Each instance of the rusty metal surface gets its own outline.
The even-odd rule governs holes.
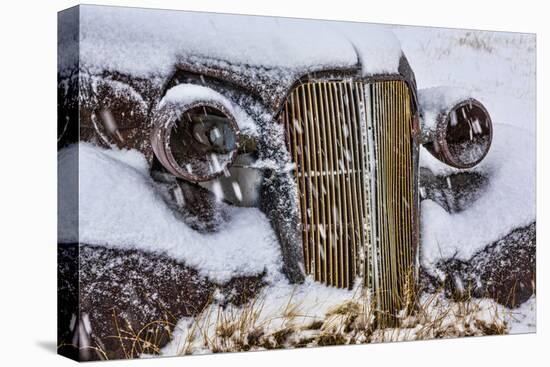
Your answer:
[[[196,316],[212,301],[215,293],[223,295],[222,304],[239,306],[258,296],[261,289],[265,286],[264,273],[234,278],[225,284],[218,284],[202,276],[194,269],[163,255],[134,250],[111,249],[84,244],[66,244],[58,247],[58,301],[64,305],[58,317],[58,344],[60,353],[81,361],[90,360],[136,358],[141,354],[159,354],[160,348],[169,342],[178,321],[184,317]],[[80,350],[74,345],[75,336],[86,337],[88,344],[80,344]],[[84,322],[91,322],[94,331],[81,327]]]
[[[265,106],[276,114],[282,111],[285,101],[296,86],[313,79],[344,79],[348,78],[368,80],[405,80],[411,88],[412,96],[416,104],[416,81],[414,73],[409,64],[406,57],[403,53],[400,58],[397,74],[379,74],[367,76],[362,75],[362,67],[359,63],[354,67],[323,69],[313,66],[300,70],[275,68],[255,67],[248,65],[234,65],[226,61],[222,62],[215,60],[208,61],[191,58],[179,61],[176,65],[176,71],[165,85],[164,91],[185,79],[196,79],[196,84],[221,84],[228,87],[259,98]]]
[[[536,294],[536,221],[524,227],[516,228],[498,240],[485,246],[466,261],[455,258],[443,259],[436,264],[437,274],[442,276],[437,278],[425,269],[421,270],[420,285],[423,291],[434,292],[443,290],[447,296],[458,300],[467,299],[471,297],[482,298],[491,298],[511,309],[517,307]]]
[[[150,164],[153,158],[153,153],[150,142],[151,122],[151,111],[160,98],[162,81],[157,78],[144,79],[134,78],[115,73],[90,74],[83,70],[78,71],[79,86],[75,96],[78,100],[78,109],[72,122],[78,127],[78,141],[85,141],[105,148],[116,147],[123,149],[135,149],[144,154]],[[106,123],[105,115],[112,119],[110,124]]]
[[[239,74],[243,66],[215,63],[210,66],[195,60],[181,61],[175,65],[175,72],[167,78],[160,77],[140,78],[113,71],[106,71],[91,74],[86,70],[74,70],[80,77],[79,91],[73,94],[79,98],[79,113],[69,122],[80,127],[79,139],[104,147],[116,146],[126,149],[136,149],[143,153],[149,162],[153,162],[153,153],[149,138],[152,128],[152,115],[159,102],[168,89],[180,83],[191,83],[211,88],[225,95],[230,94],[245,96],[261,103],[267,111],[275,116],[280,113],[289,94],[296,86],[305,80],[317,78],[343,79],[348,78],[361,79],[361,67],[325,70],[313,67],[309,69],[285,73],[285,70],[260,68],[252,79],[248,76]],[[366,78],[373,81],[399,79],[406,80],[410,86],[416,104],[416,82],[413,72],[403,54],[399,64],[398,73],[373,75]],[[104,109],[111,110],[117,122],[124,122],[118,127],[120,131],[113,134],[106,134],[103,126],[93,123],[92,115]],[[125,86],[130,93],[122,96],[109,87],[114,83]],[[134,111],[135,97],[142,99],[144,108]],[[247,110],[247,106],[241,104],[240,108]],[[131,121],[124,124],[131,115]]]

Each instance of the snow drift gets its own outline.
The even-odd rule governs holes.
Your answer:
[[[488,187],[472,205],[462,212],[450,214],[433,201],[423,201],[421,206],[422,264],[429,269],[439,260],[455,256],[462,260],[467,260],[477,251],[515,229],[529,224],[536,220],[536,142],[535,135],[536,119],[535,36],[528,34],[400,26],[393,26],[394,32],[399,39],[415,73],[419,88],[424,89],[419,96],[423,101],[425,110],[435,109],[434,105],[449,103],[465,97],[473,97],[479,99],[489,111],[493,124],[493,140],[491,149],[483,161],[472,170],[488,177]],[[451,176],[448,184],[452,185],[452,175],[459,171],[440,162],[422,147],[420,153],[420,165],[428,168],[437,176]],[[446,94],[440,92],[439,86],[453,86]],[[433,125],[433,116],[425,116],[425,123]],[[434,95],[440,96],[443,100],[433,99]]]
[[[61,213],[73,213],[78,206],[78,235],[75,231],[75,217],[61,215],[59,221],[59,243],[73,243],[77,242],[117,249],[135,249],[164,254],[193,268],[214,281],[225,282],[236,276],[255,275],[266,271],[271,279],[281,276],[279,271],[281,264],[279,245],[267,219],[259,209],[228,207],[230,220],[224,224],[218,233],[206,234],[198,233],[182,222],[164,201],[149,174],[149,167],[143,155],[137,152],[113,149],[105,150],[82,142],[64,149],[59,153],[60,186],[59,209]],[[71,199],[77,197],[62,194],[74,189],[72,176],[75,172],[73,165],[78,159],[79,203],[74,203]]]

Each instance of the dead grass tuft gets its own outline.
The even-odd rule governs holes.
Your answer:
[[[415,301],[415,306],[401,312],[397,317],[397,323],[392,327],[382,327],[376,320],[376,310],[368,296],[358,295],[328,310],[323,317],[316,317],[300,314],[299,304],[292,301],[292,296],[279,313],[268,316],[261,314],[264,306],[262,299],[256,299],[239,308],[233,307],[224,308],[213,305],[178,333],[184,339],[178,354],[210,353],[229,352],[332,345],[355,344],[472,336],[505,334],[507,330],[503,308],[494,302],[486,300],[466,299],[457,302],[446,299],[441,293],[424,295]],[[212,318],[214,312],[217,316]]]

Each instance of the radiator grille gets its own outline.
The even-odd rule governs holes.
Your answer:
[[[290,93],[280,117],[286,127],[289,152],[295,164],[306,272],[313,275],[316,280],[332,286],[351,287],[357,276],[363,276],[365,285],[374,289],[379,308],[392,312],[401,307],[411,272],[413,252],[412,218],[413,212],[413,167],[411,137],[412,110],[409,91],[405,81],[388,81],[366,84],[361,81],[311,81],[299,85]]]

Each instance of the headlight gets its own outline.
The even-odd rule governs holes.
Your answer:
[[[185,180],[196,182],[208,181],[223,174],[229,168],[236,156],[239,140],[239,131],[236,121],[226,108],[214,102],[196,102],[186,106],[175,103],[171,104],[165,104],[155,116],[152,137],[152,147],[157,158],[170,173]]]
[[[489,114],[483,105],[477,100],[469,98],[438,112],[437,125],[434,132],[425,140],[423,144],[430,153],[443,162],[454,167],[462,169],[470,168],[478,164],[487,154],[490,148],[492,140],[492,123]]]

